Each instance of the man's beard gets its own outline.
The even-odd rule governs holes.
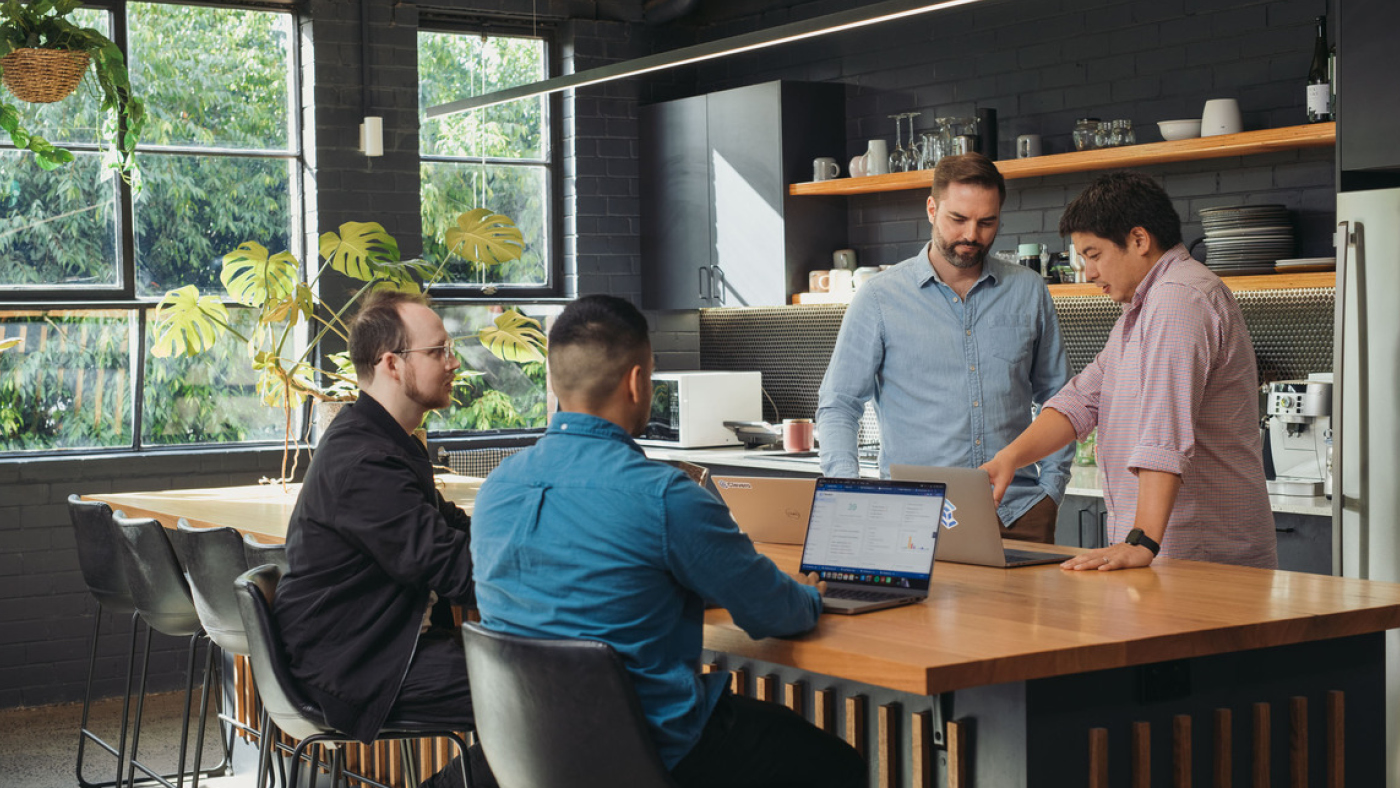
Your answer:
[[[425,391],[418,386],[417,375],[410,367],[405,377],[405,394],[412,401],[427,410],[434,410],[445,408],[450,402],[451,397],[450,390],[443,388],[436,389],[432,391]]]
[[[933,232],[933,242],[938,252],[947,262],[960,269],[966,269],[980,266],[984,261],[990,249],[977,244],[961,241],[950,244],[942,237],[935,225]]]

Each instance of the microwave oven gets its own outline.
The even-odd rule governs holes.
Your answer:
[[[652,406],[647,428],[637,442],[643,445],[689,448],[737,445],[740,441],[733,431],[723,425],[725,421],[760,421],[762,417],[761,373],[757,371],[674,371],[654,373],[653,377]]]

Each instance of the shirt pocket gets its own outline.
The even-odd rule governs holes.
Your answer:
[[[988,343],[984,349],[991,355],[1014,366],[1025,364],[1030,358],[1034,348],[1035,334],[1029,325],[992,325],[982,329]]]

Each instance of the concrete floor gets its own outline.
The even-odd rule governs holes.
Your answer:
[[[0,788],[76,788],[75,760],[82,709],[81,703],[50,706],[0,710]],[[177,761],[183,691],[149,696],[142,725],[139,757],[142,763],[167,773],[174,771]],[[234,775],[202,779],[199,785],[211,788],[253,788],[256,760],[256,748],[241,743],[235,746]],[[119,732],[121,698],[94,702],[88,727],[115,747]],[[112,781],[116,770],[115,758],[90,742],[85,749],[85,778],[90,781]],[[217,729],[211,712],[203,756],[206,767],[217,763],[220,757]],[[195,731],[192,723],[191,740]]]

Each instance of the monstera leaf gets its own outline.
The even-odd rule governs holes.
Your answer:
[[[164,358],[181,353],[191,356],[212,348],[228,324],[228,312],[223,303],[216,296],[201,296],[194,284],[167,292],[157,307],[154,318],[157,334],[152,342],[151,352],[157,357]]]
[[[540,324],[536,321],[526,317],[514,310],[509,310],[497,317],[493,326],[483,327],[478,334],[481,344],[497,357],[503,360],[513,362],[545,361],[544,349],[547,339],[540,329]]]
[[[298,283],[299,261],[291,253],[286,251],[270,256],[267,249],[253,240],[240,245],[237,250],[224,256],[220,278],[231,298],[241,304],[252,307],[260,307],[287,301],[295,294]]]
[[[507,216],[493,213],[487,208],[479,208],[459,215],[456,227],[450,228],[445,233],[446,244],[451,253],[487,266],[492,266],[520,258],[524,250],[522,233]]]
[[[377,222],[348,222],[341,225],[339,235],[333,232],[327,232],[321,235],[319,243],[320,254],[332,268],[349,277],[363,281],[369,281],[381,275],[383,267],[399,261],[400,255],[396,240]]]

